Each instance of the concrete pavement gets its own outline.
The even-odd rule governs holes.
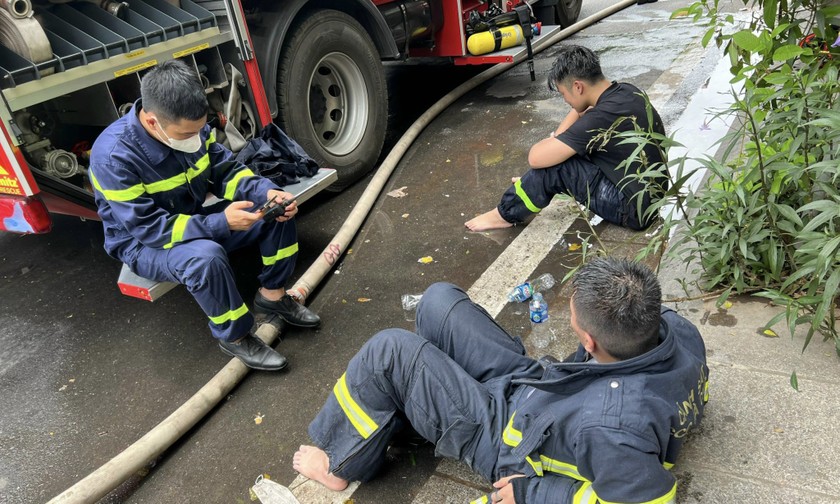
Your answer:
[[[510,176],[519,174],[529,144],[568,109],[546,90],[544,80],[531,83],[520,67],[461,101],[421,137],[387,190],[409,186],[409,198],[382,198],[361,235],[314,299],[315,308],[326,320],[318,333],[289,331],[278,348],[293,361],[289,373],[253,373],[213,414],[155,465],[113,494],[106,502],[248,502],[248,488],[262,472],[287,485],[294,479],[290,459],[298,444],[307,442],[306,426],[357,348],[378,329],[402,322],[398,295],[420,291],[432,281],[449,280],[481,293],[489,306],[511,281],[545,271],[562,272],[578,257],[573,249],[589,229],[581,219],[559,226],[568,214],[558,207],[527,227],[486,234],[464,233],[462,221],[496,203]],[[17,255],[11,237],[4,240],[1,272],[6,303],[0,310],[4,346],[0,353],[0,419],[0,502],[43,502],[100,465],[171,412],[226,361],[206,332],[206,319],[182,288],[153,306],[122,297],[113,285],[119,265],[103,255],[99,223],[73,223],[71,232],[16,240],[33,244]],[[682,502],[837,502],[836,436],[832,436],[830,378],[837,376],[837,358],[818,341],[800,358],[801,338],[791,341],[780,327],[772,340],[754,334],[764,313],[741,312],[740,300],[724,314],[697,300],[678,307],[699,325],[709,344],[713,391],[706,421],[676,466]],[[573,39],[600,52],[610,77],[631,82],[649,90],[672,132],[684,117],[694,144],[713,136],[708,130],[698,131],[697,116],[685,116],[688,97],[700,95],[707,104],[715,95],[704,85],[717,59],[693,44],[703,32],[685,19],[668,21],[669,12],[691,0],[661,0],[655,4],[636,6]],[[466,502],[487,490],[487,485],[454,463],[431,461],[431,454],[421,452],[337,502]],[[300,227],[302,248],[319,253],[335,230],[329,219],[315,220],[315,214],[339,215],[353,196],[326,201]],[[595,228],[601,242],[613,254],[634,255],[644,237],[599,223]],[[550,352],[561,355],[575,344],[567,330],[566,292],[557,288],[550,299],[557,338]],[[494,311],[506,330],[527,335],[527,311],[518,306],[500,304]],[[801,379],[799,395],[786,384],[794,368]],[[663,277],[685,278],[678,266],[662,268]],[[536,62],[539,76],[550,68],[550,53]],[[484,264],[504,251],[507,263]],[[416,258],[431,254],[436,262],[420,265]],[[304,504],[331,502],[315,497],[301,500]],[[414,485],[432,477],[419,493]],[[685,296],[676,286],[666,295]],[[251,292],[256,285],[244,284],[242,292]]]
[[[783,322],[773,328],[778,337],[768,337],[763,332],[768,321],[781,309],[757,298],[733,297],[725,308],[716,308],[714,299],[706,299],[698,292],[684,292],[682,282],[690,283],[697,278],[680,261],[654,256],[645,261],[658,270],[665,300],[683,315],[699,327],[707,346],[711,396],[703,423],[692,435],[673,471],[678,480],[678,502],[683,503],[840,503],[840,438],[835,434],[834,407],[840,403],[840,390],[837,386],[840,364],[833,345],[815,338],[804,352],[802,330],[791,338]],[[493,265],[473,284],[469,293],[507,328],[513,327],[512,320],[526,318],[527,308],[507,305],[496,286],[509,284],[503,279],[531,277],[542,272],[562,270],[561,263],[569,264],[569,251],[590,233],[587,225],[568,217],[574,212],[567,202],[555,201],[522,231]],[[673,65],[650,86],[652,99],[672,130],[689,148],[688,155],[714,151],[713,143],[730,125],[708,123],[709,108],[724,107],[728,76],[717,55],[688,46],[679,58],[692,64]],[[465,503],[491,490],[490,486],[461,463],[441,459],[431,477],[412,501],[416,504]],[[645,233],[634,233],[603,223],[594,225],[597,236],[588,240],[595,248],[602,247],[611,255],[633,257],[647,243]],[[568,328],[568,291],[556,286],[548,297],[552,310],[552,326],[556,338],[545,353],[564,355],[576,347],[577,341]],[[297,480],[294,484],[302,503],[343,502],[354,492],[330,499]],[[541,122],[539,106],[517,119]],[[790,385],[790,374],[795,371],[799,379],[799,392]],[[688,103],[675,97],[681,89],[694,97]],[[610,75],[622,78],[614,63]],[[490,91],[504,87],[504,82],[495,82]],[[575,41],[587,45],[586,36]]]

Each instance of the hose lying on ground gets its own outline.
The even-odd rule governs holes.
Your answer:
[[[105,464],[50,501],[50,503],[85,503],[99,500],[162,453],[192,427],[238,384],[249,370],[235,357],[191,398],[139,440]],[[443,97],[417,119],[402,136],[387,156],[331,243],[302,276],[291,290],[297,291],[303,299],[312,291],[330,270],[358,231],[399,161],[423,129],[438,115],[457,99],[472,89],[521,62],[525,56],[520,56],[509,64],[498,64],[473,77]],[[637,0],[623,0],[576,23],[550,36],[536,40],[533,48],[536,53],[629,6],[635,4]],[[267,343],[272,344],[278,335],[278,329],[265,323],[256,333]]]

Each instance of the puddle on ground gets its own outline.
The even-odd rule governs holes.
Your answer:
[[[526,96],[529,92],[529,85],[525,85],[517,79],[495,79],[487,90],[487,95],[497,98],[516,98]]]
[[[718,312],[713,314],[709,311],[706,311],[700,322],[701,325],[706,325],[706,323],[711,326],[716,326],[732,327],[737,324],[737,319],[733,316],[723,309],[718,309]]]

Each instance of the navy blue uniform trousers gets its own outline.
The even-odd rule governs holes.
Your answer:
[[[297,254],[297,239],[295,219],[283,223],[258,221],[248,231],[232,231],[228,239],[217,242],[206,238],[179,243],[169,249],[157,249],[141,246],[136,259],[129,267],[140,276],[159,281],[169,281],[183,284],[194,297],[209,319],[209,326],[214,337],[226,341],[233,341],[246,335],[252,328],[254,320],[237,289],[234,275],[228,257],[229,252],[257,242],[262,257],[263,268],[258,278],[262,287],[270,289],[281,288],[293,272]]]
[[[408,421],[416,432],[435,445],[435,455],[462,460],[489,481],[497,480],[496,467],[504,424],[508,416],[507,399],[512,378],[541,378],[543,366],[526,355],[520,339],[511,337],[479,306],[473,303],[462,290],[451,284],[437,283],[427,289],[417,310],[416,334],[400,329],[386,329],[372,337],[353,358],[320,412],[309,426],[309,434],[315,444],[326,452],[330,460],[330,472],[343,479],[366,481],[373,477],[385,458],[385,452],[392,438]]]
[[[641,224],[634,200],[630,201],[615,184],[610,181],[598,166],[578,154],[555,166],[542,169],[531,169],[518,181],[505,192],[497,208],[501,216],[508,222],[518,223],[547,206],[556,194],[569,194],[596,214],[609,222],[635,230],[645,229],[651,222]]]

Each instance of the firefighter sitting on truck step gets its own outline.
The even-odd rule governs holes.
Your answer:
[[[652,141],[644,147],[643,156],[650,167],[659,162],[660,174],[652,184],[643,184],[637,179],[625,179],[625,173],[632,174],[643,168],[634,163],[627,170],[621,165],[634,154],[636,143],[622,143],[625,139],[614,135],[603,145],[594,138],[612,127],[617,132],[634,131],[633,119],[643,131],[665,136],[662,120],[651,104],[648,116],[648,101],[642,91],[630,84],[607,80],[603,75],[598,56],[588,48],[570,45],[560,47],[548,79],[549,88],[558,91],[572,109],[551,135],[531,146],[528,161],[531,169],[522,177],[514,179],[514,184],[506,191],[497,207],[466,222],[465,226],[474,232],[509,227],[524,220],[547,206],[556,194],[567,193],[608,222],[635,230],[641,230],[650,226],[655,219],[655,215],[645,215],[657,196],[651,188],[668,182],[661,151]],[[638,196],[642,199],[640,207],[636,204]]]
[[[209,318],[209,327],[224,353],[240,358],[249,368],[275,371],[285,368],[288,360],[251,333],[254,319],[238,291],[227,253],[256,242],[264,263],[253,305],[254,312],[279,315],[289,324],[302,327],[317,327],[320,317],[287,295],[284,286],[293,271],[298,249],[294,216],[298,210],[292,196],[234,159],[232,153],[216,140],[206,120],[209,108],[205,92],[195,72],[182,62],[174,60],[161,63],[141,79],[141,97],[127,114],[110,125],[96,140],[91,153],[90,173],[99,214],[104,224],[106,253],[128,265],[133,272],[148,279],[183,283]],[[273,198],[277,202],[291,202],[276,219],[263,220],[263,205]],[[210,194],[228,201],[226,205],[203,206]]]

